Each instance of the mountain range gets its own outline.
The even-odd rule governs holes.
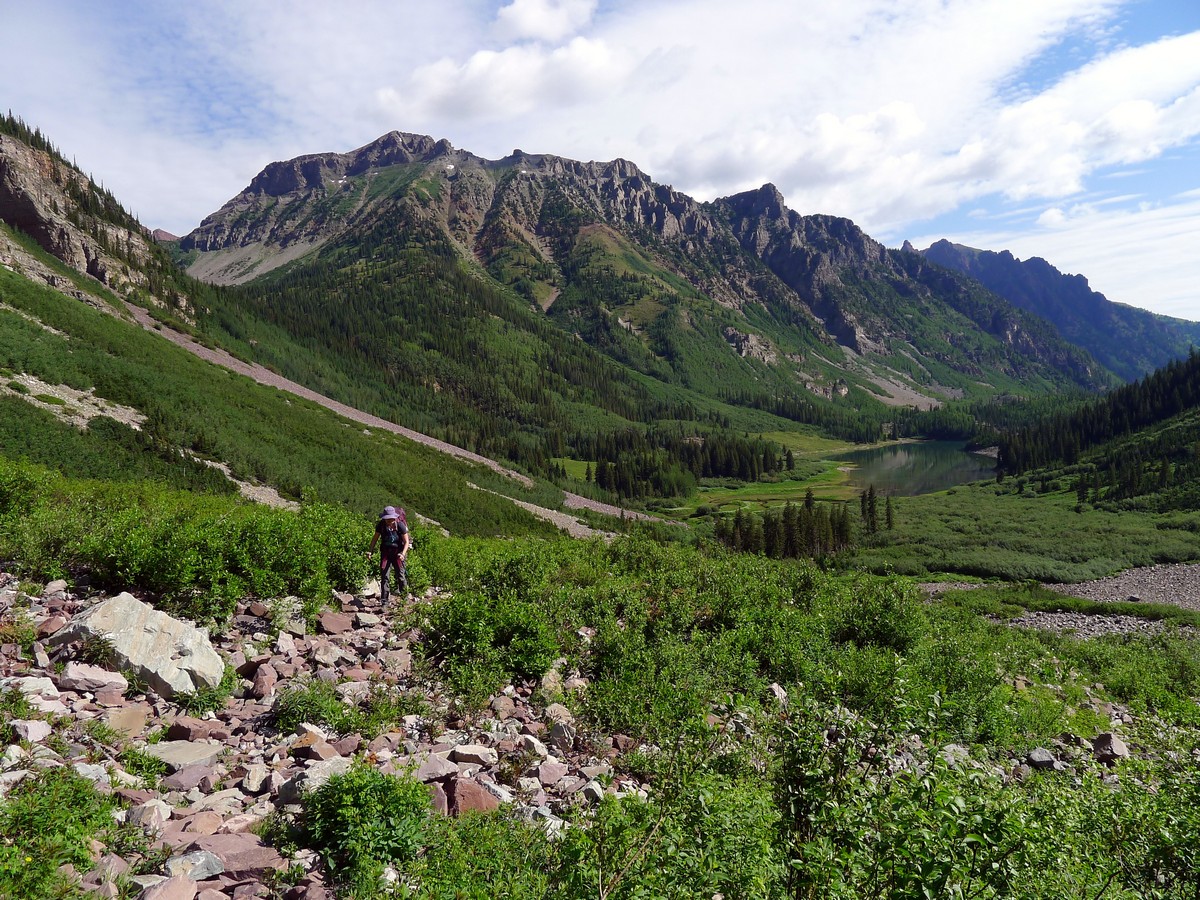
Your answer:
[[[242,191],[183,238],[150,232],[55,152],[40,135],[12,127],[0,139],[0,218],[57,257],[173,325],[346,403],[480,452],[517,461],[536,471],[600,435],[667,426],[690,433],[720,430],[761,433],[812,426],[853,439],[876,439],[888,425],[960,399],[1104,390],[1187,353],[1200,326],[1114,304],[1039,260],[1027,262],[939,242],[924,252],[883,247],[848,219],[790,211],[774,185],[705,203],[655,182],[630,161],[584,162],[520,151],[491,161],[430,137],[394,131],[350,153],[322,153],[270,164]],[[61,275],[46,272],[43,282],[70,290]],[[3,261],[21,256],[20,246],[8,240]],[[23,257],[22,271],[37,273],[36,261]]]
[[[630,161],[584,162],[517,151],[501,160],[486,160],[429,137],[393,132],[352,153],[312,155],[269,165],[245,189],[179,243],[190,274],[215,283],[240,284],[325,258],[391,222],[401,229],[424,228],[445,244],[464,266],[481,269],[493,286],[513,292],[552,321],[613,358],[670,382],[714,392],[733,368],[735,383],[753,379],[785,391],[801,385],[813,395],[829,398],[856,390],[887,404],[930,406],[954,397],[1019,388],[1065,385],[1094,389],[1112,384],[1111,375],[1041,319],[981,287],[978,282],[930,265],[921,255],[886,249],[845,218],[800,215],[789,209],[773,185],[705,204],[653,181]]]

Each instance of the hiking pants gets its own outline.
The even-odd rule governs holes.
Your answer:
[[[381,597],[386,600],[389,594],[388,583],[388,573],[394,569],[395,573],[396,586],[398,590],[405,590],[407,586],[405,564],[400,558],[400,548],[385,548],[381,551],[380,574]]]

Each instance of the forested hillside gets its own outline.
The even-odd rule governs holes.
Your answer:
[[[1018,474],[1055,465],[1066,466],[1082,500],[1130,501],[1137,497],[1154,509],[1195,509],[1200,490],[1200,355],[1193,350],[1186,359],[1172,363],[1138,381],[1073,410],[1046,415],[1038,422],[1015,432],[1002,440],[1000,463],[1005,470]]]

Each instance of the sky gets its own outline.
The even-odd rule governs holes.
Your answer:
[[[941,238],[1026,259],[1038,255],[1065,273],[1081,274],[1110,300],[1200,322],[1200,0],[429,0],[194,0],[184,3],[156,0],[0,0],[0,105],[34,126],[148,226],[183,236],[243,189],[267,163],[312,153],[351,151],[392,130],[427,134],[491,160],[517,149],[583,160],[629,159],[655,180],[704,201],[773,183],[797,213],[845,216],[889,247],[909,240],[920,249]]]

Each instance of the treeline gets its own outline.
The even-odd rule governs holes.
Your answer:
[[[728,432],[714,431],[703,433],[680,426],[673,429],[652,428],[645,431],[632,429],[598,434],[578,432],[555,442],[556,456],[569,455],[590,461],[585,479],[623,498],[686,496],[694,490],[698,480],[704,478],[726,478],[754,482],[764,475],[778,473],[788,466],[790,457],[780,446],[772,442]]]
[[[736,551],[764,555],[772,559],[823,558],[850,550],[854,545],[852,517],[845,504],[816,504],[810,491],[802,505],[789,502],[781,509],[770,509],[759,515],[740,508],[732,518],[724,517],[718,519],[714,534],[718,542]]]
[[[1000,443],[999,467],[1007,473],[1018,474],[1057,463],[1074,464],[1084,452],[1113,440],[1149,427],[1200,405],[1200,355],[1193,349],[1185,359],[1174,361],[1144,378],[1115,390],[1104,397],[1077,408],[1049,414],[1036,423],[1002,436]]]

